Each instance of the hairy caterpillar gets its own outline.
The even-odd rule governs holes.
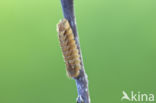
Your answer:
[[[63,54],[66,66],[67,74],[68,72],[69,77],[77,77],[79,74],[81,68],[80,61],[80,57],[79,52],[77,48],[76,42],[74,38],[74,35],[70,26],[69,22],[65,19],[61,20],[59,24],[57,26],[58,35],[59,39]]]

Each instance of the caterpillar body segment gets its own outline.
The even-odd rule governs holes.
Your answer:
[[[69,77],[78,77],[78,76],[80,72],[81,66],[80,61],[81,63],[80,58],[79,52],[78,50],[75,39],[74,40],[74,35],[70,26],[69,22],[65,19],[61,20],[59,24],[57,26],[58,35],[59,39],[63,54],[66,66],[67,74],[68,72]]]

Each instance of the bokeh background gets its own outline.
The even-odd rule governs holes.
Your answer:
[[[75,0],[75,8],[80,41],[84,60],[85,68],[89,78],[89,84],[92,103],[120,103],[123,89],[128,93],[132,90],[136,92],[140,91],[142,93],[152,93],[156,95],[156,0]],[[56,29],[56,25],[61,18],[63,18],[61,9],[60,0],[0,0],[0,103],[75,103],[77,95],[75,81],[70,79],[66,75],[65,66],[58,41]],[[127,102],[125,100],[121,103]]]

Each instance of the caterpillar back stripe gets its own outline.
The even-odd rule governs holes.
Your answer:
[[[64,19],[62,20],[61,20],[57,27],[58,35],[59,39],[63,54],[66,66],[67,74],[68,72],[69,77],[77,77],[79,74],[81,68],[80,61],[80,57],[79,52],[77,47],[76,42],[74,38],[74,35],[70,26],[69,22],[65,19]]]

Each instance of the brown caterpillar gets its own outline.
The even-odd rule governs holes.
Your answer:
[[[61,20],[59,24],[57,26],[58,35],[59,39],[63,54],[66,66],[67,74],[68,72],[69,77],[77,77],[79,74],[81,68],[80,61],[80,57],[79,52],[77,47],[76,42],[74,38],[74,35],[70,26],[69,22],[65,19]]]

